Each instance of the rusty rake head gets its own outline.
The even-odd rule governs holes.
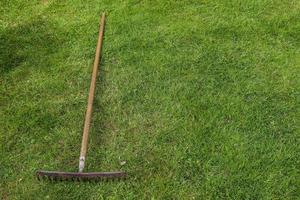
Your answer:
[[[60,181],[79,181],[77,182],[84,181],[89,181],[94,182],[103,181],[114,180],[118,180],[126,178],[127,174],[124,172],[92,172],[88,173],[76,172],[68,172],[48,171],[38,170],[36,173],[38,179],[41,180]]]

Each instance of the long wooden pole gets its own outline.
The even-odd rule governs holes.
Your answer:
[[[84,166],[87,151],[89,132],[92,114],[94,97],[96,82],[96,81],[100,59],[104,31],[105,21],[105,13],[103,13],[101,18],[99,34],[98,39],[95,56],[93,69],[91,82],[90,86],[90,90],[88,98],[87,108],[85,118],[83,133],[82,140],[80,156],[79,161],[79,172],[83,172]]]

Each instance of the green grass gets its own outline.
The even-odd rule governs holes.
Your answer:
[[[299,140],[300,94],[300,2],[296,0],[212,0],[151,1],[131,0],[124,1],[98,0],[37,1],[1,0],[0,6],[0,199],[192,199],[297,199],[300,195],[300,145]],[[127,181],[93,184],[37,182],[33,174],[38,169],[76,171],[81,141],[81,135],[98,29],[99,16],[102,11],[108,12],[100,75],[98,79],[89,151],[86,171],[125,170],[131,175]]]

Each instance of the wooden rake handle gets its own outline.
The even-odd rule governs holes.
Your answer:
[[[84,168],[84,164],[87,151],[89,132],[92,114],[94,97],[95,89],[96,85],[96,81],[100,59],[104,31],[105,21],[105,13],[103,13],[101,18],[99,34],[98,39],[95,56],[91,81],[89,94],[88,99],[87,108],[85,118],[83,133],[82,140],[80,156],[79,161],[79,172],[82,172]]]

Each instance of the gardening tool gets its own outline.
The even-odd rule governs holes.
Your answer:
[[[121,171],[111,172],[90,172],[88,173],[83,171],[85,164],[87,150],[90,125],[92,113],[93,103],[95,90],[98,67],[99,64],[102,45],[104,29],[105,21],[105,13],[103,13],[101,18],[100,27],[95,57],[89,94],[85,119],[82,139],[81,150],[79,160],[79,172],[71,172],[49,171],[39,170],[35,173],[39,179],[62,180],[73,180],[71,181],[91,180],[93,181],[120,178],[126,177],[126,173]]]

